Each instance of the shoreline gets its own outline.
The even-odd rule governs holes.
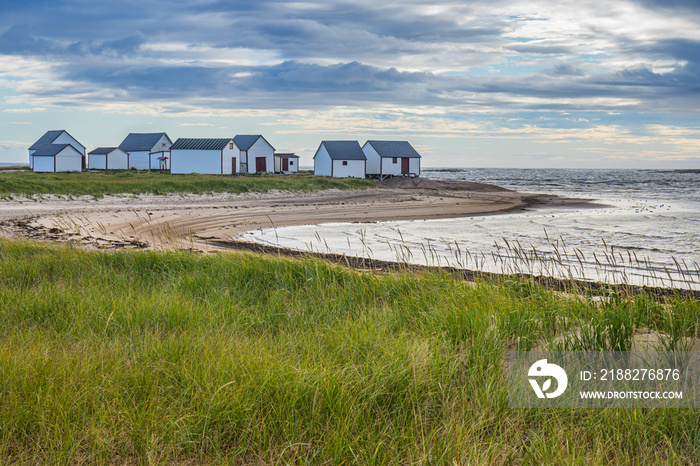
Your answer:
[[[119,195],[96,199],[92,198],[66,199],[59,196],[48,196],[40,201],[28,199],[0,201],[0,235],[78,245],[88,249],[105,250],[127,249],[184,250],[196,253],[213,253],[231,251],[250,251],[292,257],[316,257],[351,268],[379,272],[385,270],[440,270],[467,279],[478,277],[505,277],[509,274],[446,266],[410,264],[395,260],[370,259],[329,252],[304,251],[246,240],[241,237],[243,233],[286,226],[311,225],[325,223],[375,223],[384,221],[465,218],[531,211],[541,209],[596,208],[604,205],[591,200],[518,192],[495,186],[452,182],[451,186],[399,188],[381,187],[364,190],[328,190],[309,193],[271,192],[267,193],[174,195]],[[577,280],[516,273],[560,290],[576,287],[592,291],[604,289],[644,291],[659,295],[680,292],[700,298],[700,291],[664,286],[617,284],[600,281]]]
[[[600,206],[589,200],[517,192],[492,185],[469,182],[439,182],[423,179],[396,179],[365,190],[326,190],[310,192],[277,192],[236,194],[142,195],[115,195],[97,199],[85,197],[68,199],[57,196],[45,196],[40,200],[32,199],[0,200],[0,227],[7,235],[54,241],[69,241],[100,249],[124,247],[186,249],[208,252],[223,248],[214,245],[215,241],[233,239],[246,232],[270,228],[340,222],[372,223],[385,221],[441,219],[503,214],[541,208],[583,208]]]

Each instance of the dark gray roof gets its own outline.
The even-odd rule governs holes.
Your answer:
[[[35,152],[31,155],[38,156],[54,156],[60,152],[67,147],[73,147],[69,144],[46,144],[42,146],[35,150]]]
[[[250,148],[257,140],[262,138],[266,143],[271,146],[274,152],[275,148],[261,135],[236,135],[233,139],[236,144],[240,150],[246,151],[250,149]]]
[[[262,135],[236,135],[233,139],[236,144],[240,150],[247,151],[258,139],[262,137]]]
[[[160,133],[129,133],[119,146],[119,148],[127,152],[136,151],[149,151],[153,150],[160,139],[164,136],[170,141],[170,139],[165,132]]]
[[[231,140],[230,138],[180,138],[169,148],[172,150],[222,150],[228,145]]]
[[[35,150],[45,145],[50,144],[56,139],[64,132],[70,136],[68,132],[64,130],[52,130],[47,132],[31,146],[30,145],[29,150]],[[82,149],[86,149],[79,143],[78,143]],[[76,147],[77,151],[79,149]]]
[[[366,157],[357,141],[322,141],[321,146],[325,147],[332,160],[366,160]]]
[[[408,141],[379,141],[371,140],[366,142],[370,144],[381,157],[398,157],[421,158],[420,154],[418,154]]]
[[[119,148],[115,147],[99,147],[87,153],[90,155],[103,155],[108,154],[117,149]]]
[[[41,147],[52,143],[64,130],[51,130],[53,131],[48,131],[38,140],[31,146],[30,146],[29,150],[35,150]]]

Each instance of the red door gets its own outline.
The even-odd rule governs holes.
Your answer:
[[[256,172],[266,172],[266,158],[264,157],[256,157]]]
[[[282,171],[289,171],[289,160],[286,158],[282,158]]]
[[[232,174],[233,174],[237,173],[236,166],[236,157],[232,157]]]
[[[404,157],[404,158],[401,159],[401,173],[404,174],[408,174],[409,172],[409,158]]]

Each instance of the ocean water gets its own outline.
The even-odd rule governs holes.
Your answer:
[[[503,273],[525,273],[617,283],[700,289],[700,174],[658,170],[479,169],[425,169],[422,176],[438,180],[467,180],[494,184],[519,191],[595,200],[598,206],[582,208],[533,208],[524,212],[452,219],[369,223],[338,223],[280,228],[247,233],[244,239],[296,249],[328,252],[429,265],[449,266]]]

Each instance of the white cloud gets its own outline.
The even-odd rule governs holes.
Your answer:
[[[40,107],[36,107],[32,108],[15,108],[5,109],[4,108],[3,113],[32,113],[43,112],[47,109],[46,108]]]
[[[0,140],[0,150],[12,150],[27,149],[33,143],[24,141],[4,140]]]

